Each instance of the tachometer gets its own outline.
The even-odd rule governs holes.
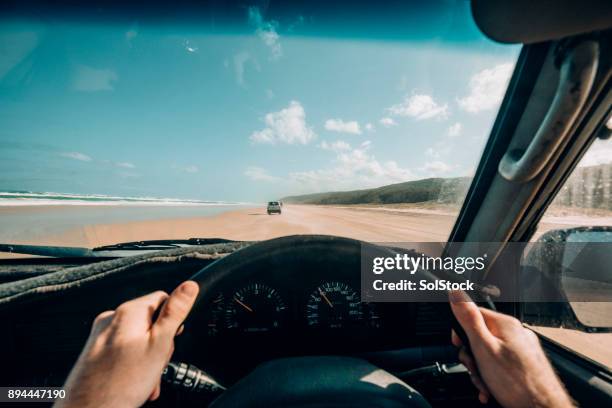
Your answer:
[[[306,317],[309,326],[335,329],[349,326],[353,323],[359,321],[362,317],[362,311],[359,294],[347,284],[340,282],[325,282],[314,290],[310,296],[306,308]]]
[[[276,290],[265,285],[257,283],[253,283],[235,292],[230,298],[226,300],[226,327],[248,333],[268,332],[280,328],[283,324],[286,317],[286,307],[284,302]]]

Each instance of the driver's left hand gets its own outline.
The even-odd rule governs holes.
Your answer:
[[[161,375],[174,350],[174,338],[182,328],[182,324],[192,308],[199,290],[198,285],[192,281],[186,281],[180,285],[169,295],[162,291],[155,292],[122,304],[115,310],[103,312],[95,320],[89,337],[83,350],[64,385],[66,392],[66,399],[57,401],[55,407],[139,407],[147,401],[157,399],[160,393],[160,381]],[[154,320],[155,313],[160,308],[158,317]]]

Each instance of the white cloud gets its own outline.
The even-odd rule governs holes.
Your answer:
[[[234,55],[233,58],[234,71],[236,79],[236,81],[240,86],[244,86],[245,82],[244,76],[246,63],[250,60],[250,56],[248,52],[243,51]]]
[[[447,135],[452,138],[460,136],[462,134],[463,128],[462,124],[460,122],[456,122],[448,128]]]
[[[271,175],[263,168],[255,166],[250,166],[246,168],[243,174],[252,180],[257,181],[266,181],[271,182],[280,180],[279,178]]]
[[[398,125],[397,124],[393,118],[388,117],[384,117],[380,119],[379,122],[382,126],[388,128],[394,126]]]
[[[185,49],[188,53],[195,53],[197,52],[199,48],[194,44],[188,40],[185,40],[183,44],[183,45]]]
[[[441,139],[425,150],[425,155],[435,160],[439,160],[441,158],[452,158],[454,149],[457,148],[454,137],[449,136],[448,137]]]
[[[485,69],[472,76],[468,85],[469,91],[468,95],[457,100],[458,105],[464,110],[471,113],[477,113],[481,111],[493,109],[499,106],[502,99],[513,70],[513,64],[509,63],[501,64],[489,69]]]
[[[368,131],[374,131],[375,129],[372,123],[368,122],[367,124],[366,122],[365,129]]]
[[[427,156],[436,159],[440,158],[440,152],[432,147],[430,147],[426,149],[425,154]]]
[[[379,162],[369,151],[372,142],[366,141],[355,149],[337,150],[333,168],[290,173],[289,178],[310,191],[322,191],[330,189],[349,188],[360,188],[377,186],[414,179],[414,176],[410,170],[402,168],[394,161]]]
[[[593,143],[580,161],[578,165],[579,167],[583,167],[599,165],[612,163],[612,140],[606,140],[596,139]]]
[[[260,37],[264,42],[271,50],[272,56],[273,59],[279,58],[282,54],[282,50],[281,46],[279,42],[279,36],[273,28],[269,29],[258,29],[257,32]]]
[[[425,150],[424,155],[437,161],[432,166],[439,166],[439,158],[448,158],[452,156],[453,152],[457,147],[457,143],[465,143],[464,139],[459,141],[458,137],[462,135],[463,131],[463,126],[461,122],[456,122],[448,127],[445,136],[440,138],[439,140]],[[432,170],[432,167],[425,170]]]
[[[88,162],[93,161],[91,157],[83,153],[77,152],[65,152],[60,154],[61,156],[72,159],[80,161]]]
[[[422,169],[422,170],[430,173],[437,174],[446,173],[448,172],[453,168],[449,165],[441,161],[432,161],[425,163],[425,164]]]
[[[388,108],[388,112],[392,115],[397,116],[405,116],[412,117],[418,120],[422,120],[436,118],[446,118],[448,115],[448,105],[446,104],[441,105],[434,100],[432,96],[425,94],[414,94],[405,97],[404,101]]]
[[[351,149],[351,145],[346,142],[341,140],[340,140],[330,143],[325,142],[327,141],[322,141],[319,145],[319,147],[325,150],[329,150],[337,152],[343,151],[347,151]]]
[[[348,121],[346,122],[341,119],[329,119],[325,121],[324,126],[326,130],[343,133],[356,134],[361,134],[360,124],[356,121]]]
[[[132,169],[136,167],[135,165],[129,162],[119,162],[115,164],[117,167],[126,168]]]
[[[291,101],[288,107],[276,112],[268,113],[265,117],[266,128],[262,130],[253,132],[250,136],[250,140],[254,143],[261,143],[274,144],[278,143],[295,144],[307,144],[316,138],[315,132],[306,123],[305,112],[301,104],[297,101]]]
[[[88,92],[103,91],[112,91],[114,88],[113,83],[118,80],[118,76],[115,71],[108,69],[97,69],[84,65],[78,65],[75,69],[74,75],[72,81],[72,88],[78,91]]]
[[[255,32],[257,35],[270,50],[272,59],[278,59],[282,54],[282,48],[280,42],[280,37],[276,31],[278,23],[274,21],[266,21],[264,20],[258,7],[249,7],[248,12],[248,19],[250,24],[255,28]]]

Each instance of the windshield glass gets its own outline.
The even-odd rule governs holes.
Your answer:
[[[491,42],[479,32],[472,19],[467,1],[405,3],[401,10],[357,7],[355,12],[327,8],[318,1],[302,8],[271,1],[268,7],[245,5],[220,10],[204,8],[185,17],[106,13],[67,13],[5,14],[0,25],[0,242],[92,247],[126,241],[202,237],[257,240],[292,234],[316,233],[346,236],[372,241],[446,241],[454,223],[507,86],[520,48]],[[266,213],[266,203],[282,206],[280,215]]]

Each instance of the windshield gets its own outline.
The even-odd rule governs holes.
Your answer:
[[[285,235],[309,233],[332,234],[373,241],[446,241],[456,218],[510,78],[520,47],[492,43],[477,30],[466,1],[409,3],[400,10],[345,11],[316,6],[292,7],[273,2],[267,8],[251,5],[203,12],[202,18],[135,16],[98,13],[94,19],[86,13],[5,15],[0,22],[0,242],[91,247],[135,240],[213,237],[241,240],[261,240]],[[280,215],[266,212],[266,204],[282,206]]]

